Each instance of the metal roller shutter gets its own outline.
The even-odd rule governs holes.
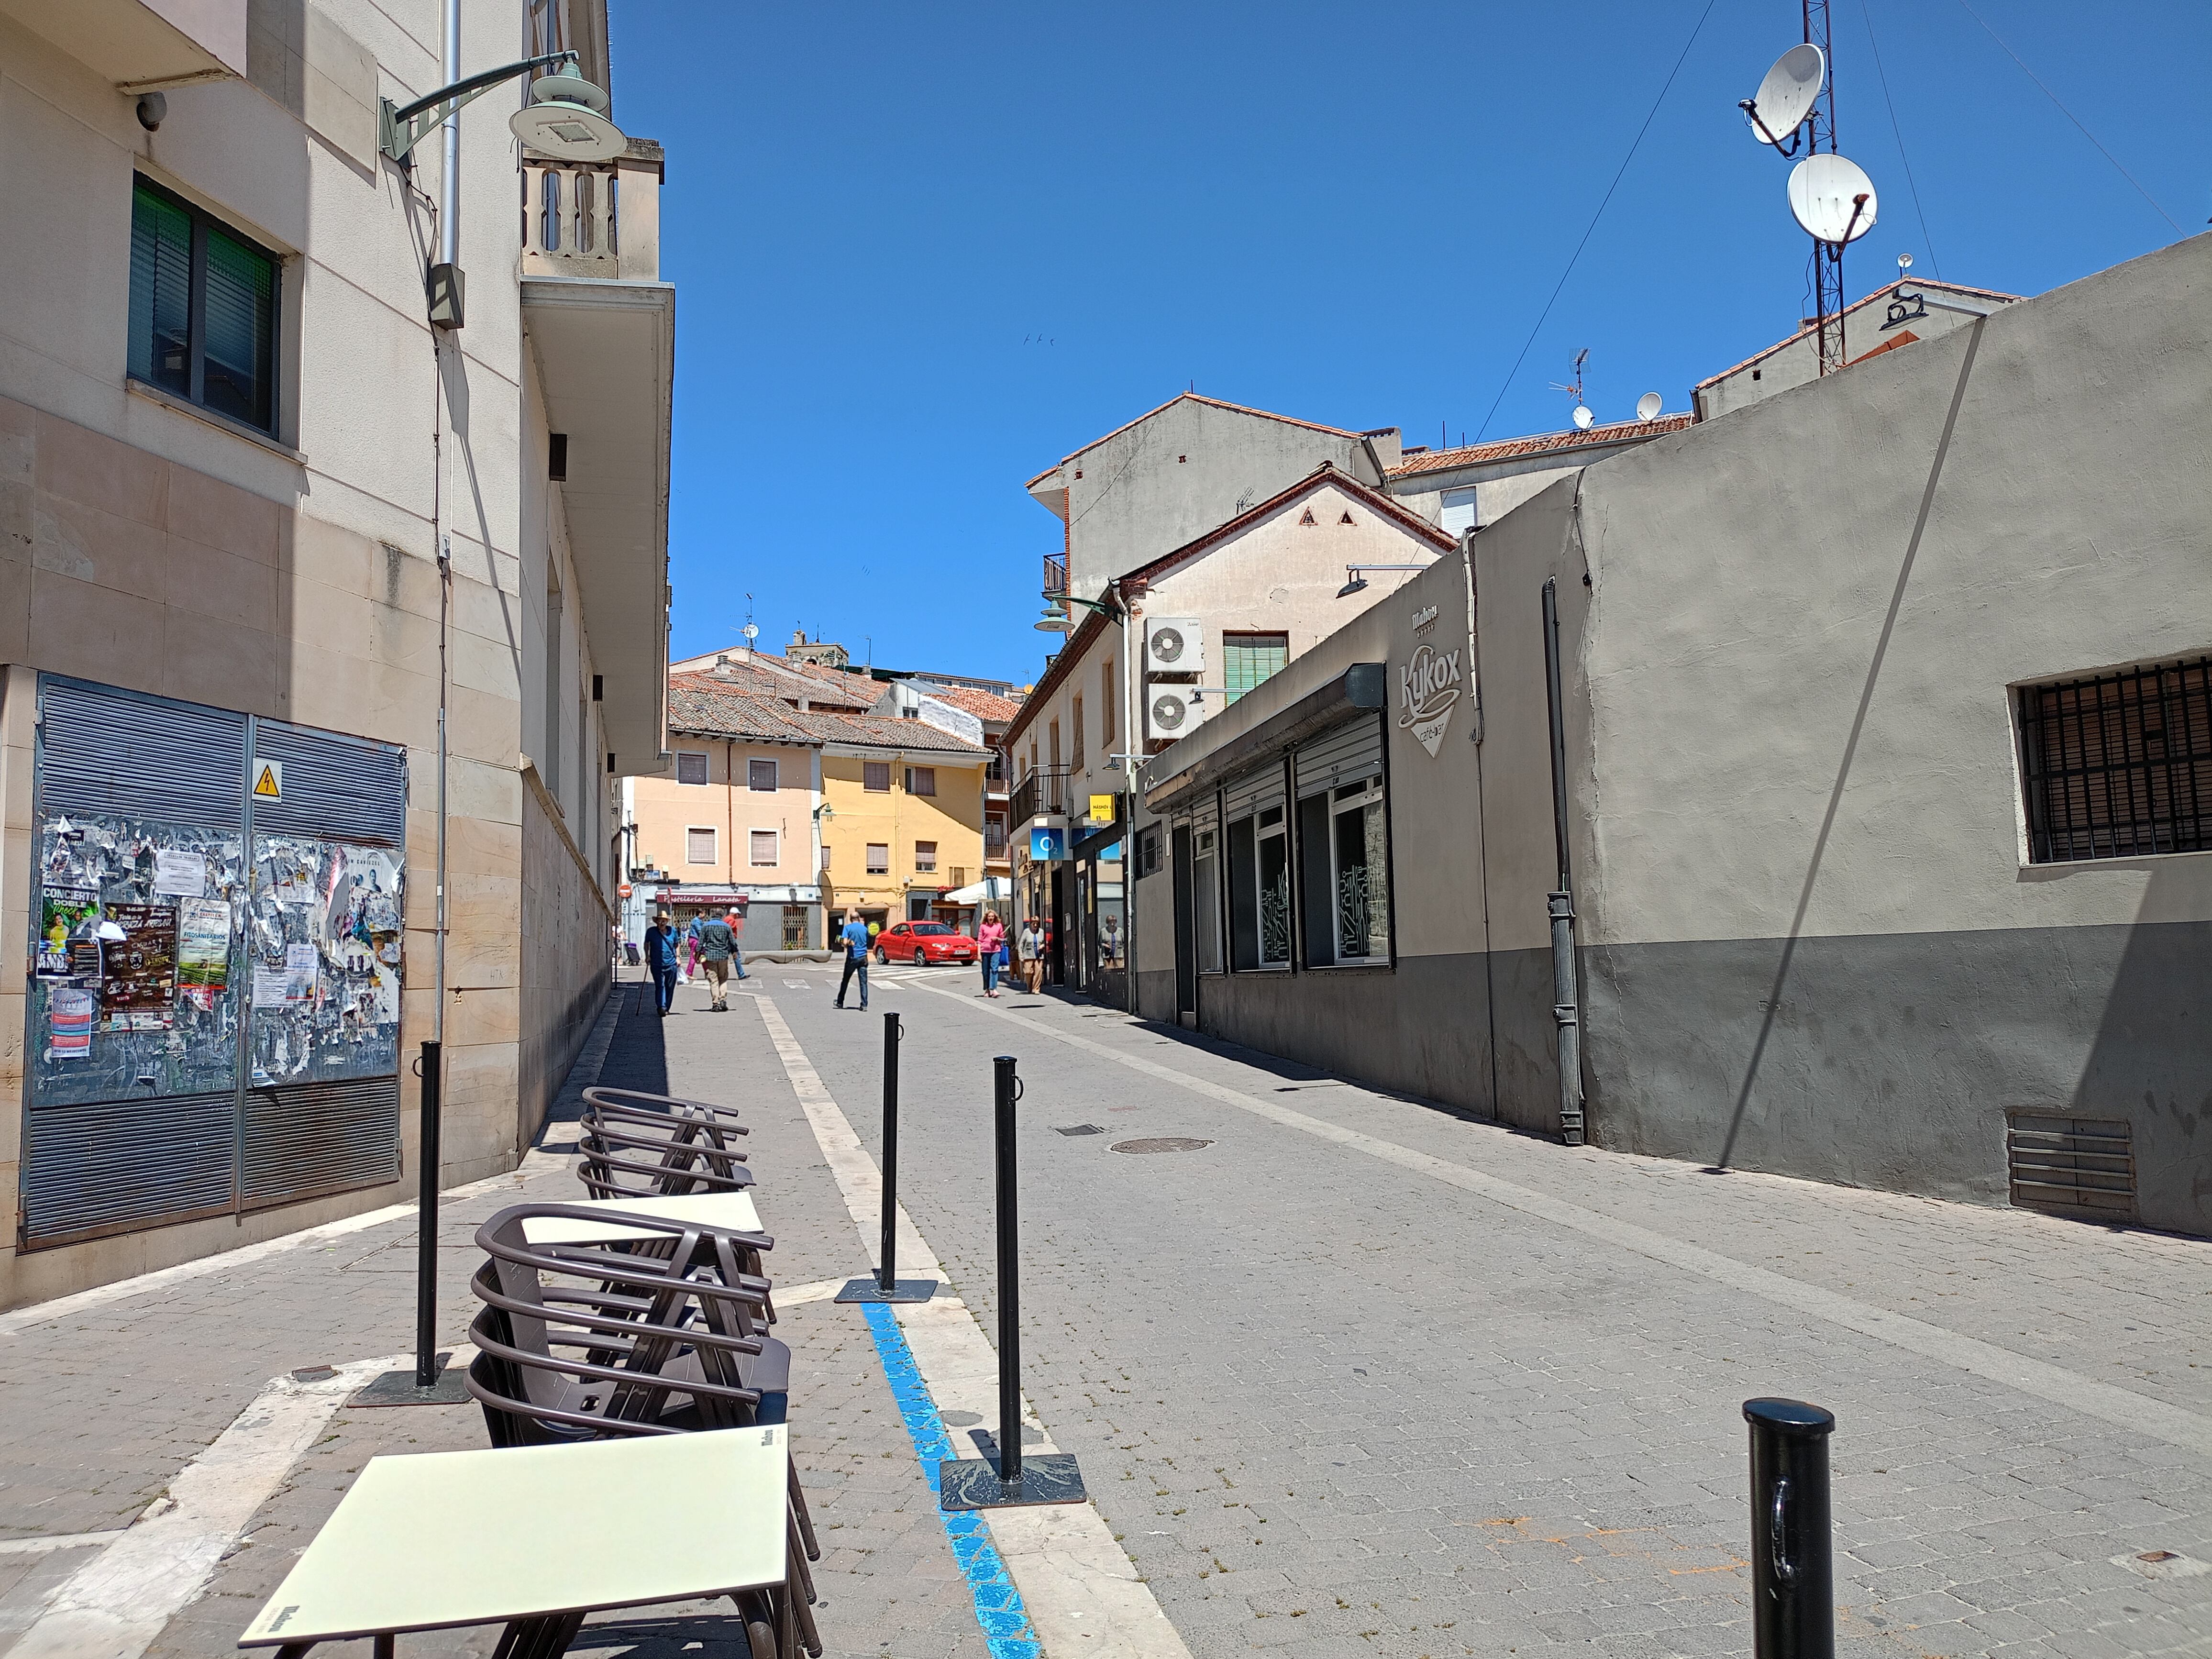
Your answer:
[[[1231,822],[1253,814],[1267,806],[1281,805],[1284,799],[1284,771],[1279,759],[1268,761],[1264,768],[1237,780],[1224,788],[1222,812],[1224,822]]]
[[[233,830],[240,824],[246,716],[49,676],[41,678],[39,793],[41,807],[47,815],[101,815],[192,823]]]
[[[131,1099],[46,1108],[27,1113],[22,1223],[26,1236],[43,1244],[62,1243],[143,1226],[227,1212],[232,1208],[236,1096],[226,1092]]]
[[[399,846],[404,838],[406,803],[404,752],[392,746],[264,720],[254,723],[255,760],[275,760],[283,766],[282,799],[253,803],[256,835],[295,834],[358,844]]]
[[[1383,771],[1382,721],[1378,715],[1369,715],[1310,742],[1299,749],[1296,762],[1297,793],[1301,799],[1380,775]]]
[[[398,1082],[396,1075],[340,1081],[251,1088],[246,1095],[246,1152],[243,1199],[247,1208],[397,1180],[398,1174]]]

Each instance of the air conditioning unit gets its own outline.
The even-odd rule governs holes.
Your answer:
[[[1205,666],[1204,633],[1199,619],[1184,617],[1153,617],[1146,619],[1146,651],[1148,669],[1158,673],[1203,673]]]
[[[1146,688],[1146,736],[1153,740],[1171,741],[1188,734],[1206,718],[1206,707],[1195,687],[1154,684]]]

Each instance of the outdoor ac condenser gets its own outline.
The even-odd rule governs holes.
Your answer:
[[[1146,665],[1155,673],[1202,673],[1204,670],[1204,635],[1200,622],[1194,617],[1146,617],[1145,624]]]
[[[1200,700],[1196,687],[1155,684],[1146,688],[1146,736],[1154,740],[1173,740],[1188,733],[1206,718],[1206,705]]]

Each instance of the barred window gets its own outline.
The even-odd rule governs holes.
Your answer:
[[[2205,850],[2212,845],[2212,656],[2019,688],[2017,693],[2031,863],[2057,862]]]

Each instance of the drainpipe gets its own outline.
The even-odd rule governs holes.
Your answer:
[[[1559,889],[1548,894],[1554,981],[1554,1016],[1558,1035],[1560,1133],[1565,1144],[1577,1146],[1583,1143],[1583,1103],[1580,1061],[1578,993],[1575,948],[1563,703],[1556,578],[1547,578],[1541,591]]]

